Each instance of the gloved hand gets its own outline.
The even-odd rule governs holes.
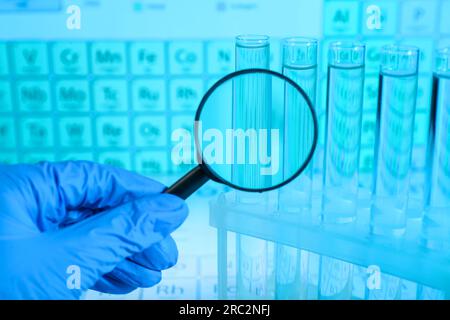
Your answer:
[[[112,293],[127,293],[138,287],[150,287],[161,280],[161,271],[176,264],[178,252],[174,240],[169,236],[187,217],[187,208],[184,201],[172,195],[162,193],[164,185],[145,177],[120,169],[88,162],[64,162],[60,163],[43,163],[36,165],[0,165],[0,299],[70,299],[79,298],[82,292],[90,288],[98,291]]]

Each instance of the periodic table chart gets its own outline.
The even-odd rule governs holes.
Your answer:
[[[379,51],[381,46],[392,43],[403,43],[417,46],[421,49],[419,84],[414,141],[414,167],[419,177],[423,171],[434,49],[450,45],[450,0],[322,0],[318,1],[296,0],[228,0],[206,1],[144,0],[126,1],[86,0],[72,1],[54,0],[36,1],[0,0],[0,162],[9,163],[84,159],[115,165],[166,181],[171,181],[187,169],[171,164],[171,130],[181,127],[192,129],[193,115],[204,92],[220,77],[234,70],[234,37],[239,34],[266,34],[271,36],[271,69],[280,70],[280,39],[294,35],[314,37],[320,40],[317,112],[322,132],[319,144],[324,145],[323,130],[325,119],[327,46],[333,40],[358,40],[366,43],[366,70],[360,164],[361,184],[369,188],[372,166],[378,83]],[[86,295],[87,299],[129,298],[134,299],[211,299],[217,297],[215,232],[208,224],[208,198],[216,194],[215,185],[189,201],[191,214],[187,222],[174,236],[179,244],[180,254],[179,265],[163,274],[163,281],[153,288],[136,291],[126,296],[112,296],[91,292]],[[73,3],[80,6],[82,15],[80,30],[71,30],[66,27],[66,8]],[[381,30],[372,30],[366,25],[371,13],[366,10],[372,5],[378,6],[381,14]],[[319,174],[322,166],[316,164]]]

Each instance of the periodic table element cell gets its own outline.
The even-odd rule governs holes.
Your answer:
[[[235,52],[234,54],[235,47],[234,42],[230,41],[212,41],[207,44],[207,50],[208,58],[207,62],[208,74],[226,74],[234,71],[235,65]]]
[[[9,71],[8,60],[7,56],[7,52],[6,43],[0,43],[0,76],[3,75],[7,75]]]
[[[121,42],[96,42],[91,45],[91,62],[94,75],[124,75],[126,72],[126,64],[127,66],[126,56],[125,43]]]
[[[213,300],[218,299],[218,281],[217,277],[207,277],[202,279],[200,286],[200,299],[205,300]],[[226,291],[227,299],[236,299],[236,277],[229,277],[227,283],[227,287]]]
[[[47,45],[43,42],[23,42],[21,43],[13,43],[12,48],[13,59],[15,68],[15,73],[18,75],[43,75],[48,74],[49,71],[48,64]]]
[[[26,148],[54,147],[54,140],[52,118],[23,118],[20,122],[21,126],[22,145]]]
[[[354,2],[344,1],[334,1],[330,2],[325,2],[324,7],[324,31],[325,35],[353,35],[358,33],[359,29],[359,3],[355,1]]]
[[[163,75],[165,72],[165,65],[164,42],[135,42],[130,45],[131,69],[133,74],[138,75]]]
[[[85,112],[89,110],[90,105],[90,101],[89,86],[87,81],[81,80],[64,80],[58,81],[55,85],[55,89],[56,103],[58,111],[67,112]]]
[[[10,83],[7,81],[0,81],[0,112],[7,112],[12,110],[11,90]]]
[[[370,75],[372,76],[367,76],[365,77],[364,86],[364,92],[363,107],[364,111],[376,111],[377,107],[378,98],[378,94],[379,80],[377,75]]]
[[[440,29],[441,33],[446,35],[450,35],[450,21],[449,17],[450,7],[450,0],[446,0],[442,2],[442,4],[440,16]]]
[[[425,37],[421,38],[408,38],[400,43],[404,45],[409,45],[418,47],[420,51],[419,60],[419,73],[427,72],[431,72],[433,67],[434,47],[433,39],[429,37]]]
[[[369,74],[378,74],[380,69],[381,48],[386,45],[391,44],[393,41],[389,37],[384,39],[376,40],[365,40],[366,46],[365,70]]]
[[[132,170],[131,165],[130,153],[125,151],[121,152],[122,151],[113,151],[111,152],[100,152],[98,155],[98,161],[99,163],[109,165],[128,170]]]
[[[0,152],[0,163],[3,164],[14,164],[18,162],[18,158],[16,153],[14,152]]]
[[[196,110],[201,99],[203,94],[203,81],[200,79],[177,79],[171,81],[170,88],[171,105],[171,109],[175,111],[194,111]]]
[[[54,70],[55,74],[60,75],[84,75],[88,73],[88,69],[87,48],[86,43],[82,42],[55,42],[52,47]]]
[[[166,86],[164,80],[144,79],[132,81],[132,102],[133,110],[138,111],[163,111],[167,108],[166,97]]]
[[[170,72],[175,75],[203,74],[203,63],[204,59],[203,54],[203,43],[198,41],[178,41],[176,42],[171,42],[169,45],[169,58]]]
[[[143,289],[143,299],[146,300],[150,299],[167,300],[181,299],[183,300],[188,299],[193,300],[197,298],[197,278],[181,278],[171,279],[163,279],[163,281],[151,288]]]
[[[100,111],[126,111],[128,107],[127,98],[127,82],[124,80],[99,80],[94,83],[94,90],[95,110]]]
[[[21,155],[21,162],[24,163],[28,163],[33,164],[38,163],[43,161],[47,161],[54,162],[56,159],[55,154],[51,152],[26,152],[22,154]]]
[[[361,16],[363,17],[363,26],[362,30],[364,35],[372,36],[373,35],[383,35],[388,36],[395,35],[398,18],[398,2],[389,0],[387,1],[365,1],[363,4]]]
[[[152,147],[167,146],[167,118],[164,116],[136,116],[133,123],[134,133],[135,145],[139,147]]]
[[[402,5],[401,24],[401,32],[406,35],[433,35],[433,32],[435,29],[438,5],[438,1],[432,0],[420,0],[414,1],[408,0],[410,1],[404,1]]]
[[[59,155],[58,160],[63,161],[77,161],[81,160],[88,161],[94,161],[94,156],[92,152],[79,152],[76,150],[74,151],[64,152],[60,154]]]
[[[59,120],[59,131],[60,143],[62,147],[70,147],[74,148],[89,147],[92,145],[92,141],[91,120],[89,117],[64,117]]]
[[[366,147],[373,147],[375,142],[376,120],[376,112],[365,112],[362,117],[361,130],[361,146]]]
[[[12,117],[0,117],[0,144],[1,148],[14,148],[16,144],[16,137],[15,130],[14,121]]]
[[[135,165],[136,171],[140,174],[151,177],[155,175],[163,175],[168,173],[167,151],[152,151],[154,150],[149,151],[140,151],[136,152],[135,159]]]
[[[97,142],[99,147],[128,147],[130,143],[129,142],[129,120],[127,116],[104,116],[102,117],[98,117],[96,125],[97,133]]]
[[[46,81],[21,81],[17,83],[16,91],[16,95],[20,111],[44,112],[51,110],[51,99],[49,83]]]

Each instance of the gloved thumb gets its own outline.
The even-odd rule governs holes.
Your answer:
[[[165,238],[185,221],[188,211],[184,201],[177,197],[169,194],[156,194],[148,197],[141,198],[117,207],[101,212],[78,223],[56,232],[51,236],[51,240],[54,244],[55,250],[53,255],[66,262],[68,267],[74,265],[79,268],[81,275],[81,289],[89,289],[103,275],[113,270],[118,263],[136,253],[140,252]]]

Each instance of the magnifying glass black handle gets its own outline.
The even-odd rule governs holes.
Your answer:
[[[210,179],[205,173],[201,166],[199,164],[182,177],[171,186],[164,191],[164,193],[172,194],[177,196],[183,199],[186,199],[203,185]]]

